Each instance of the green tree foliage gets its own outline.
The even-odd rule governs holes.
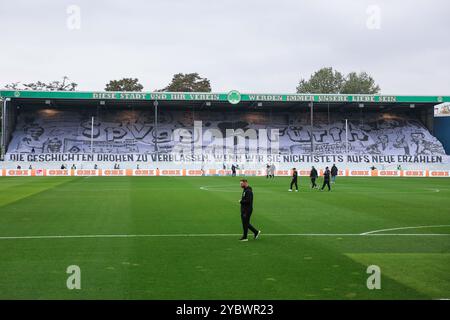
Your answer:
[[[138,92],[142,91],[143,87],[139,82],[140,81],[136,78],[122,78],[124,79],[116,80],[112,80],[107,84],[106,85],[105,90],[108,91],[121,91],[134,92]]]
[[[371,76],[365,72],[358,73],[352,72],[345,76],[341,72],[334,70],[330,67],[326,68],[323,68],[317,71],[310,76],[309,80],[301,79],[297,88],[297,93],[308,93],[331,94],[375,94],[380,92],[380,88]]]
[[[347,76],[345,81],[341,89],[340,93],[347,94],[375,94],[380,92],[380,88],[375,82],[373,78],[365,72],[362,72],[358,74],[355,72],[350,72]]]
[[[326,94],[339,93],[343,85],[344,81],[344,76],[339,72],[330,67],[328,68],[323,68],[317,71],[311,76],[309,80],[301,79],[297,88],[297,93],[319,93]]]
[[[201,78],[198,73],[191,73],[187,74],[179,73],[174,75],[172,80],[170,84],[166,87],[158,91],[175,92],[211,92],[211,86],[210,81],[206,78]]]
[[[47,91],[75,91],[78,85],[78,84],[74,82],[70,82],[68,77],[64,76],[61,82],[57,80],[49,82],[48,83],[40,81],[30,83],[26,83],[22,84],[19,82],[17,82],[5,85],[5,88],[12,90],[24,90]]]

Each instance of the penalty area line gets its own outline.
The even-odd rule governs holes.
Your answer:
[[[401,227],[385,229],[375,230],[367,232],[362,233],[359,235],[373,235],[378,234],[381,232],[390,231],[394,231],[412,229],[416,229],[431,228],[435,228],[450,227],[450,225],[423,225],[421,226],[415,226]]]

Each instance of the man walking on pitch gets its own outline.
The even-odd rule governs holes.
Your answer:
[[[323,191],[325,186],[327,185],[328,187],[328,191],[331,191],[330,182],[330,177],[331,173],[328,167],[326,167],[324,174],[324,180],[323,185],[321,189],[321,191]]]
[[[253,195],[252,188],[248,185],[248,181],[245,179],[241,179],[240,185],[243,190],[242,197],[240,201],[241,209],[240,207],[241,213],[241,217],[243,229],[243,235],[240,239],[240,241],[248,241],[247,237],[249,228],[254,234],[254,239],[258,238],[261,232],[255,228],[250,224],[250,220],[253,209]]]
[[[317,176],[318,178],[318,173],[314,166],[312,166],[312,168],[310,172],[311,186],[311,188],[318,188],[316,182]]]
[[[235,177],[236,175],[236,167],[233,163],[231,167],[232,172],[232,176]]]
[[[337,176],[338,174],[338,169],[334,163],[331,169],[331,183],[333,183],[334,185]]]
[[[298,178],[298,173],[296,169],[297,168],[293,168],[292,179],[290,185],[290,189],[287,191],[292,192],[292,188],[294,184],[295,185],[296,191],[297,193],[298,191],[298,186],[297,182]]]

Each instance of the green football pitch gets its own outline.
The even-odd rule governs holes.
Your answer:
[[[7,299],[441,299],[450,298],[450,179],[429,178],[339,178],[330,193],[309,189],[307,178],[300,178],[300,192],[287,192],[290,178],[278,177],[271,181],[261,177],[249,177],[255,196],[252,223],[262,231],[260,239],[238,242],[241,232],[239,205],[240,194],[239,177],[41,177],[8,178],[0,178],[0,298]],[[69,290],[65,283],[71,275],[65,272],[72,264],[80,267],[81,290]],[[367,267],[377,265],[381,271],[381,289],[369,290]]]

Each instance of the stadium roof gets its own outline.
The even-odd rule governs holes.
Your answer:
[[[105,101],[109,105],[120,105],[147,106],[156,100],[163,106],[183,106],[187,104],[193,106],[200,106],[209,105],[226,107],[232,105],[267,107],[288,107],[305,106],[314,101],[314,107],[329,106],[342,107],[363,104],[367,107],[408,107],[412,104],[418,107],[430,107],[443,102],[450,102],[450,96],[388,95],[344,94],[277,94],[241,93],[235,90],[225,93],[203,93],[181,92],[114,92],[54,91],[0,90],[0,98],[7,98],[27,104],[42,104],[47,100],[55,101],[55,106],[74,105],[98,105],[98,101]]]
[[[24,90],[20,91],[8,90],[1,90],[0,97],[7,98],[63,99],[102,100],[158,100],[162,101],[169,100],[198,101],[227,101],[233,104],[243,101],[298,102],[347,102],[390,103],[397,102],[420,103],[435,103],[450,102],[450,96],[428,96],[380,95],[354,94],[278,94],[240,93],[234,90],[227,93],[158,92],[96,92],[74,91],[34,91]]]

